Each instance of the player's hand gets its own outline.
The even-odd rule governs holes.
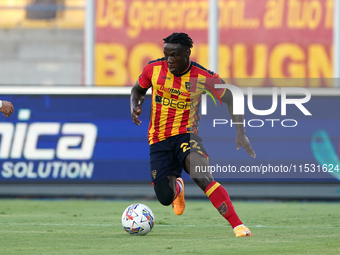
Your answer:
[[[2,107],[0,108],[0,112],[2,112],[4,116],[9,117],[14,112],[14,108],[11,102],[3,100],[2,101]]]
[[[245,150],[251,157],[256,158],[256,155],[250,144],[249,140],[246,135],[237,135],[237,137],[235,143],[238,151],[241,145]]]
[[[142,122],[143,121],[139,120],[139,116],[142,112],[142,110],[141,106],[136,106],[138,107],[133,108],[131,112],[131,116],[134,123],[134,124],[139,125],[142,123]]]

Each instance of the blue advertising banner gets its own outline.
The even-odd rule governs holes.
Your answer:
[[[150,95],[145,100],[141,117],[142,122],[141,126],[134,125],[130,117],[129,95],[4,95],[1,99],[13,102],[16,111],[10,118],[0,117],[0,183],[79,183],[150,182],[149,155],[149,147],[147,141],[147,132],[151,101]],[[305,106],[313,115],[305,117],[295,105],[287,105],[287,117],[280,115],[280,106],[272,115],[259,118],[246,110],[245,115],[245,123],[247,134],[256,153],[256,159],[252,158],[241,148],[238,152],[234,143],[236,136],[235,126],[231,126],[230,119],[226,106],[215,106],[213,100],[208,100],[208,115],[202,117],[200,124],[200,134],[210,157],[210,165],[221,171],[214,170],[214,176],[225,181],[250,182],[301,182],[337,182],[340,177],[339,143],[340,129],[339,109],[340,105],[339,96],[314,96]],[[258,109],[269,109],[272,102],[271,96],[255,96],[254,107]],[[220,119],[219,123],[214,125],[214,119]],[[183,172],[184,178],[188,180],[189,176]]]
[[[274,113],[267,116],[259,116],[252,114],[245,106],[245,120],[244,125],[249,139],[256,154],[256,159],[251,158],[241,147],[237,152],[235,143],[236,137],[236,131],[235,126],[230,117],[226,106],[215,105],[208,100],[208,112],[206,116],[202,116],[200,123],[200,134],[210,157],[210,167],[214,177],[237,181],[290,182],[338,182],[340,178],[340,162],[339,158],[340,152],[339,140],[340,136],[340,123],[339,112],[335,109],[340,109],[339,97],[312,96],[311,100],[303,105],[312,115],[306,117],[297,106],[287,104],[286,115],[282,115],[280,103]],[[254,101],[254,108],[264,110],[272,107],[272,96],[255,96]]]
[[[1,143],[0,148],[0,164],[1,168],[0,177],[0,182],[118,182],[122,181],[139,182],[146,182],[150,180],[148,157],[147,128],[147,113],[143,117],[144,126],[138,127],[133,124],[130,117],[129,102],[129,96],[67,95],[29,95],[27,96],[7,96],[2,99],[12,101],[15,107],[15,113],[9,118],[2,117],[0,124]]]

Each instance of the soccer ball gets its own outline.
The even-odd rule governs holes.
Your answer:
[[[122,215],[121,222],[122,220],[122,225],[127,233],[133,235],[145,235],[149,233],[152,229],[154,225],[155,219],[154,215],[151,210],[150,208],[143,204],[132,204],[126,208]]]

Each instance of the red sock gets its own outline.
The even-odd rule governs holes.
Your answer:
[[[181,192],[182,190],[182,187],[179,181],[177,179],[176,182],[176,190],[174,198],[174,201]]]
[[[214,206],[225,219],[227,219],[230,224],[231,224],[232,228],[234,228],[239,225],[243,224],[241,220],[239,218],[235,211],[231,201],[227,192],[218,182],[214,181],[213,182],[209,184],[205,190],[205,194],[207,195]]]

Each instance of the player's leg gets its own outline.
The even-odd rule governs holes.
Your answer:
[[[250,236],[252,235],[248,228],[244,227],[243,223],[239,218],[234,208],[229,196],[227,192],[219,183],[215,181],[212,175],[209,171],[204,171],[199,172],[198,169],[208,169],[208,163],[207,154],[199,137],[197,137],[194,142],[196,149],[191,145],[191,149],[190,153],[186,156],[184,161],[185,169],[190,175],[195,182],[205,193],[209,198],[213,205],[225,219],[227,219],[230,224],[234,230],[237,237],[240,236]],[[190,140],[193,141],[193,135]]]
[[[174,138],[171,137],[166,140],[157,143],[150,146],[150,158],[151,176],[156,196],[160,203],[167,206],[173,203],[180,194],[183,193],[184,187],[178,179],[181,175],[182,169],[177,159],[174,155],[173,149],[174,143]],[[175,214],[179,214],[175,209],[174,207]],[[180,214],[182,214],[184,210],[184,207],[182,211]]]
[[[153,185],[156,196],[158,200],[161,204],[166,206],[171,205],[174,200],[176,193],[176,178],[173,174],[163,178],[159,180],[155,183]]]
[[[182,178],[178,177],[177,179],[175,175],[170,175],[166,177],[153,184],[155,192],[157,198],[161,204],[167,206],[171,204],[172,204],[174,212],[178,215],[184,214],[183,213],[185,208],[184,191],[184,184]]]

